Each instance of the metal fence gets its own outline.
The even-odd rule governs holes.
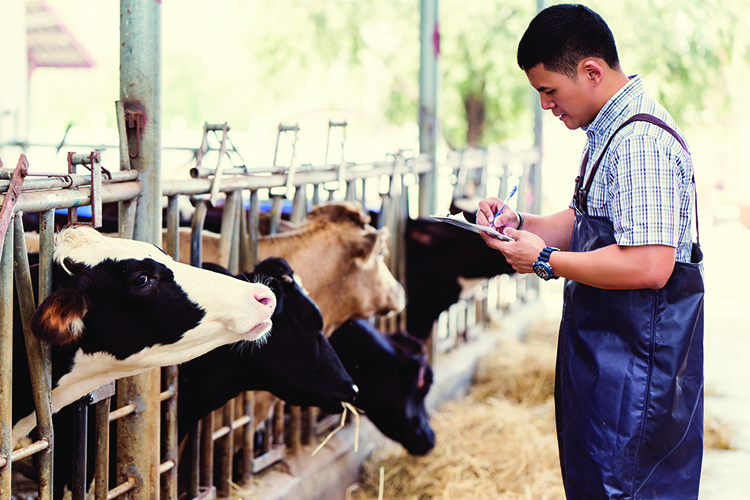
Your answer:
[[[98,389],[76,403],[80,433],[72,498],[84,498],[86,461],[95,461],[96,499],[112,498],[139,489],[160,489],[162,498],[177,499],[177,459],[189,463],[187,498],[232,497],[233,471],[232,458],[239,452],[241,482],[288,455],[301,452],[303,445],[316,443],[331,427],[332,420],[311,409],[290,408],[288,416],[280,402],[270,420],[261,426],[262,432],[254,433],[254,394],[248,391],[211,414],[189,433],[181,460],[177,440],[177,367],[162,368],[161,386],[150,394],[140,394],[142,385],[131,377]],[[291,202],[291,222],[301,221],[311,206],[327,201],[350,200],[379,213],[377,224],[391,228],[389,268],[403,284],[405,280],[404,231],[406,217],[415,217],[421,176],[432,169],[431,161],[404,151],[393,153],[385,161],[363,164],[339,162],[320,166],[280,165],[255,170],[233,161],[225,168],[226,159],[236,152],[228,139],[227,125],[206,125],[191,179],[162,181],[166,222],[166,251],[178,260],[181,200],[188,198],[194,209],[190,223],[193,231],[192,264],[201,265],[201,233],[209,206],[222,204],[220,263],[235,273],[242,269],[252,269],[256,260],[261,204],[269,204],[272,232],[278,227],[284,204]],[[13,220],[2,247],[0,297],[0,500],[10,499],[12,486],[11,463],[32,457],[38,471],[39,498],[51,498],[54,432],[50,412],[50,374],[49,349],[24,328],[33,382],[39,429],[39,440],[17,450],[10,450],[12,399],[13,284],[14,276],[25,327],[35,307],[51,290],[51,263],[55,210],[68,208],[70,220],[76,220],[76,207],[92,205],[92,225],[99,225],[102,205],[118,203],[118,236],[132,239],[136,205],[141,188],[136,171],[107,171],[96,152],[86,155],[68,155],[70,173],[27,177],[13,185],[12,170],[4,169],[0,178],[0,201]],[[533,152],[515,153],[498,150],[455,153],[437,167],[445,200],[507,194],[509,182],[519,183],[519,209],[530,210],[535,202],[531,193],[539,155]],[[470,296],[459,301],[441,316],[433,330],[433,349],[448,350],[469,339],[487,323],[487,310],[507,310],[533,290],[525,279],[504,276],[476,283]],[[22,214],[38,214],[40,278],[39,297],[33,297]],[[118,451],[128,439],[128,453],[144,449],[144,455],[154,456],[154,446],[159,446],[159,463],[151,465],[157,469],[161,485],[147,485],[148,473],[141,476],[126,466],[127,454]],[[161,444],[118,425],[136,413],[136,400],[146,405],[137,411],[160,424]],[[94,405],[96,456],[85,457],[88,407]],[[388,332],[405,328],[404,314],[379,322],[379,329]],[[118,422],[116,441],[110,438],[111,422]],[[76,165],[91,170],[83,176],[74,172]],[[213,147],[207,138],[215,133],[219,144]],[[217,164],[206,166],[211,153]],[[329,130],[346,125],[330,123]],[[296,131],[279,128],[279,134]],[[219,451],[214,464],[214,447]]]

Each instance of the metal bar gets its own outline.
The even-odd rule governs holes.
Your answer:
[[[202,229],[204,224],[207,211],[207,202],[204,200],[196,200],[195,210],[193,214],[191,236],[191,247],[190,262],[193,267],[201,267],[202,263]]]
[[[39,192],[22,192],[16,205],[16,211],[23,212],[40,212],[51,209],[69,208],[87,205],[91,203],[90,188],[85,187],[78,190],[62,190]],[[132,199],[138,197],[141,192],[141,186],[138,181],[102,185],[102,203],[108,203]],[[0,203],[5,202],[5,195],[0,195]]]
[[[96,443],[95,466],[95,500],[107,500],[109,484],[109,451],[110,429],[109,410],[111,402],[111,398],[106,398],[96,403],[95,408]]]
[[[44,174],[29,172],[21,188],[21,192],[49,190],[64,189],[74,187],[87,186],[91,185],[91,175],[63,174],[56,174],[52,173]],[[138,171],[132,171],[117,171],[109,173],[112,178],[102,179],[103,185],[138,180]],[[6,192],[10,185],[10,181],[0,180],[0,192]]]
[[[48,450],[50,446],[50,442],[46,440],[39,440],[26,446],[13,451],[11,461],[12,462],[22,459],[45,450]]]
[[[253,408],[255,400],[255,396],[253,391],[245,391],[244,398],[244,413],[249,417],[248,421],[244,426],[242,457],[242,475],[243,481],[247,482],[252,479],[253,473],[254,443],[254,417]]]
[[[192,167],[189,172],[191,178],[205,178],[209,176],[214,175],[215,170],[210,168],[204,167]],[[243,167],[231,167],[233,168],[222,169],[222,176],[235,175],[240,175],[247,174],[248,170]]]
[[[178,367],[174,365],[162,368],[164,383],[167,389],[160,394],[160,401],[165,403],[162,412],[164,416],[163,437],[163,446],[164,452],[163,463],[171,463],[173,467],[178,459],[177,400],[176,396],[178,388]],[[177,468],[171,467],[159,473],[163,475],[163,486],[161,490],[161,499],[170,500],[176,500],[177,496]]]
[[[126,481],[109,491],[107,497],[108,500],[111,500],[135,488],[136,486],[136,482],[134,478],[128,477]]]
[[[0,208],[0,245],[2,245],[5,235],[13,217],[14,209],[16,203],[20,195],[23,183],[28,171],[28,163],[25,156],[21,155],[19,159],[17,167],[14,171],[8,192]]]
[[[291,406],[290,441],[290,449],[292,454],[295,455],[301,451],[301,438],[302,416],[302,412],[300,406]]]
[[[92,226],[96,228],[101,227],[102,211],[101,200],[102,178],[102,170],[101,163],[96,158],[96,153],[92,152],[89,159],[91,166],[91,199],[92,215],[91,220]]]
[[[164,249],[175,261],[179,261],[179,205],[178,207],[179,197],[178,195],[168,197],[167,204],[167,237],[166,246]]]
[[[218,255],[218,264],[226,268],[230,269],[231,272],[236,273],[237,269],[231,269],[230,264],[230,259],[233,252],[233,241],[236,234],[235,229],[239,207],[237,203],[238,197],[242,198],[239,191],[233,191],[227,194],[222,214]]]
[[[229,129],[228,124],[225,122],[221,127],[222,135],[218,157],[217,164],[215,168],[210,197],[210,202],[214,205],[218,196],[220,180],[222,175],[222,171],[221,164],[225,154],[227,154],[226,145],[227,137]]]
[[[188,464],[187,499],[195,499],[199,493],[200,448],[200,423],[196,423],[188,432],[186,447],[186,458],[182,458],[188,460]]]
[[[120,419],[128,415],[135,413],[137,408],[137,404],[133,403],[129,403],[122,406],[117,409],[110,412],[108,418],[110,422]]]
[[[42,348],[42,343],[31,333],[30,319],[36,307],[30,270],[27,255],[22,218],[21,212],[15,214],[14,229],[14,273],[26,347],[29,370],[33,391],[39,439],[53,443],[52,413],[50,397],[51,389],[51,367],[48,351]],[[52,470],[52,449],[40,454],[40,477],[46,477],[51,478]],[[46,499],[52,497],[51,482],[44,483],[40,481],[40,498]]]
[[[284,185],[286,178],[285,174],[275,173],[260,175],[249,174],[222,178],[219,190],[225,192],[241,189],[263,189],[276,187]],[[162,183],[163,196],[169,196],[178,194],[191,195],[206,194],[210,192],[211,182],[208,178],[192,179],[166,180]],[[367,177],[377,177],[381,175],[389,175],[393,170],[392,162],[374,162],[355,165],[349,165],[345,172],[343,180],[349,180]],[[320,184],[339,180],[338,169],[315,170],[298,171],[295,176],[295,186],[306,184]],[[431,166],[426,157],[420,156],[409,161],[409,171],[413,173],[421,173],[427,171]]]
[[[223,427],[227,428],[227,432],[217,441],[217,449],[219,453],[219,484],[217,485],[217,494],[222,497],[230,496],[231,488],[233,453],[233,446],[234,436],[233,429],[234,405],[234,398],[226,403],[222,409],[222,423]]]
[[[276,404],[276,408],[274,412],[273,423],[273,440],[274,444],[284,444],[284,411],[285,403],[280,400]]]
[[[438,115],[437,111],[438,103],[438,77],[439,73],[438,62],[440,51],[439,15],[438,0],[421,0],[420,49],[420,68],[419,117],[419,131],[420,153],[428,155],[433,165],[431,169],[420,177],[420,216],[427,216],[434,213],[437,207],[436,198],[438,188],[437,145]]]
[[[71,491],[73,500],[84,500],[86,495],[87,456],[88,430],[88,404],[87,397],[85,396],[76,401],[74,410],[75,414],[73,431],[74,435],[74,443],[72,467],[72,480]]]
[[[125,110],[122,101],[118,100],[115,104],[116,110],[116,116],[118,128],[119,147],[120,157],[120,169],[124,171],[128,171],[131,169],[130,162],[130,157],[128,152],[127,132],[125,118]]]
[[[200,486],[211,486],[213,482],[213,474],[214,468],[213,451],[214,449],[212,435],[214,423],[214,413],[212,412],[201,420],[200,452],[201,456],[200,477]]]

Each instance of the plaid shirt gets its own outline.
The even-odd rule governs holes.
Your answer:
[[[593,216],[605,217],[613,222],[616,242],[621,246],[660,245],[671,246],[677,248],[676,261],[690,262],[692,237],[691,228],[694,211],[693,169],[691,157],[669,133],[656,125],[639,121],[629,125],[619,132],[610,145],[601,163],[588,195],[588,213]],[[612,133],[628,118],[639,113],[648,113],[664,121],[682,137],[682,133],[667,111],[644,91],[640,76],[636,75],[606,103],[592,123],[582,129],[587,133],[587,142],[585,151],[589,149],[589,160],[586,168],[587,175]]]

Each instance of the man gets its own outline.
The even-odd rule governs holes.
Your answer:
[[[550,110],[571,130],[581,128],[588,135],[573,201],[567,209],[545,216],[500,211],[503,201],[493,197],[479,202],[478,224],[494,226],[516,241],[506,242],[482,232],[482,237],[490,247],[500,250],[519,273],[535,272],[543,279],[566,278],[557,360],[555,392],[557,429],[563,481],[568,499],[697,499],[702,455],[703,385],[703,286],[700,247],[692,241],[692,222],[695,211],[695,188],[690,152],[673,118],[644,91],[640,76],[628,77],[621,69],[612,32],[601,17],[582,5],[555,5],[540,12],[531,22],[518,46],[517,62],[539,94],[542,108]]]

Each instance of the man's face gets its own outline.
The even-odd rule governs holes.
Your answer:
[[[549,110],[564,123],[568,129],[573,130],[590,124],[596,116],[599,110],[594,101],[591,85],[587,73],[579,67],[578,76],[575,81],[563,74],[546,70],[541,62],[526,72],[527,77],[530,83],[539,94],[542,109]]]

